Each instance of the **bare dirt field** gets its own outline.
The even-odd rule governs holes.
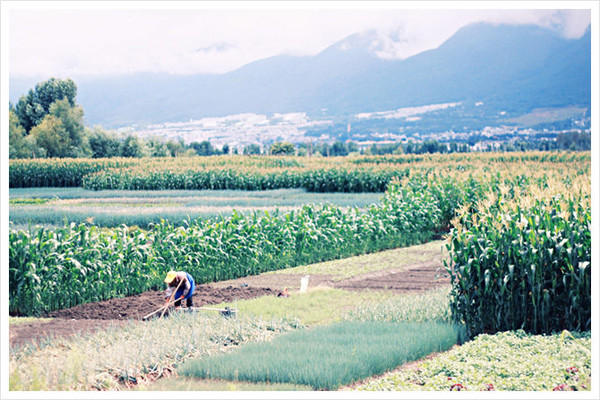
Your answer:
[[[138,295],[92,303],[83,304],[67,309],[53,311],[44,317],[53,317],[52,321],[24,323],[10,326],[9,333],[10,346],[17,346],[33,341],[55,336],[67,336],[87,333],[113,325],[121,325],[129,320],[141,320],[145,316],[160,308],[165,304],[164,291],[149,291]],[[245,299],[274,294],[270,288],[236,287],[231,286],[218,288],[211,285],[198,285],[193,296],[194,307],[198,307],[232,301],[238,299]]]
[[[160,308],[164,303],[163,291],[150,291],[138,295],[92,303],[82,304],[72,308],[51,312],[46,316],[54,319],[47,322],[36,322],[11,325],[9,337],[11,347],[17,346],[55,336],[66,336],[85,333],[134,320],[140,321],[146,315]],[[421,291],[449,284],[449,277],[439,276],[440,260],[429,260],[398,269],[387,269],[359,275],[346,279],[340,280],[326,274],[314,274],[309,277],[309,287],[329,287],[350,290],[386,290],[398,293]],[[193,298],[195,307],[203,306],[268,295],[276,295],[286,287],[290,290],[299,290],[300,280],[304,274],[285,274],[265,274],[203,285],[198,285]]]
[[[406,268],[395,268],[362,274],[346,279],[339,280],[335,275],[321,274],[310,274],[309,281],[309,287],[327,287],[351,290],[389,290],[400,293],[428,290],[443,285],[447,285],[450,281],[448,277],[437,272],[442,263],[438,260],[429,260],[425,262],[416,263]],[[213,283],[212,286],[223,288],[230,286],[237,286],[246,285],[259,288],[270,288],[277,293],[286,287],[291,290],[299,290],[300,282],[304,274],[287,274],[264,274],[225,281]]]

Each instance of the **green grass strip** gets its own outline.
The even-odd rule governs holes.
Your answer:
[[[214,308],[223,308],[227,306],[238,309],[239,314],[249,315],[266,320],[282,318],[289,320],[298,319],[302,325],[312,325],[342,320],[345,312],[349,312],[360,305],[370,305],[388,299],[394,295],[390,293],[384,293],[372,291],[351,292],[341,289],[321,288],[310,289],[305,293],[293,292],[290,297],[263,296],[252,299],[234,301],[215,305]]]
[[[429,322],[450,323],[452,320],[449,305],[449,296],[450,288],[445,287],[425,291],[421,293],[413,293],[396,296],[386,299],[382,299],[378,302],[363,302],[360,306],[350,310],[344,317],[345,320],[362,321],[408,322],[418,323],[425,322]]]
[[[313,389],[308,386],[304,386],[288,384],[276,384],[237,382],[218,380],[199,380],[191,378],[170,377],[158,380],[150,385],[138,385],[133,389],[137,391],[145,391],[160,392],[167,391],[185,391],[189,392],[196,391],[208,391],[233,392],[242,391],[246,392],[251,391],[309,391]]]
[[[433,352],[446,350],[458,342],[459,331],[454,325],[429,323],[421,324],[374,322],[343,322],[331,325],[322,326],[295,332],[277,337],[270,342],[248,344],[230,353],[186,362],[178,371],[180,375],[199,378],[217,378],[236,381],[279,383],[289,383],[299,385],[307,385],[317,389],[333,390],[361,379],[388,371],[403,363],[421,358]]]

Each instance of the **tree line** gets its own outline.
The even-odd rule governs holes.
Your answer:
[[[63,80],[52,78],[38,84],[21,97],[15,106],[9,105],[9,158],[80,157],[98,158],[117,157],[153,157],[204,156],[230,154],[259,155],[257,154],[310,156],[317,155],[325,157],[346,156],[350,154],[366,154],[370,155],[444,153],[468,152],[473,150],[471,144],[455,142],[445,143],[432,140],[417,142],[378,144],[362,147],[351,141],[342,141],[314,143],[310,142],[295,144],[287,142],[277,142],[263,147],[257,144],[250,144],[239,150],[226,144],[219,149],[207,141],[185,144],[183,140],[176,141],[172,140],[165,141],[154,138],[146,139],[130,134],[121,134],[105,130],[100,127],[88,128],[83,123],[84,109],[76,103],[77,87],[72,79]],[[502,142],[488,145],[479,151],[576,150],[591,150],[591,136],[589,132],[570,132],[557,135],[556,140],[546,140]]]

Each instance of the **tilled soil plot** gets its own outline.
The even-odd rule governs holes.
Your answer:
[[[70,308],[51,312],[45,317],[52,317],[52,321],[27,323],[11,326],[9,336],[10,346],[17,346],[34,341],[42,341],[46,338],[67,336],[91,332],[114,325],[122,325],[128,321],[141,319],[164,305],[164,291],[150,291],[138,295],[92,303],[83,304]],[[268,288],[260,288],[245,286],[238,286],[216,287],[212,285],[197,285],[193,298],[194,306],[198,307],[232,301],[239,299],[248,299],[278,293]],[[185,300],[182,304],[185,308]]]
[[[94,303],[81,304],[71,308],[54,311],[48,314],[49,317],[76,319],[96,319],[107,320],[140,319],[163,306],[165,302],[164,291],[149,291],[141,294],[122,298],[112,299]],[[196,289],[192,298],[195,307],[232,301],[238,299],[247,299],[267,295],[274,294],[270,288],[261,288],[238,286],[239,287],[230,286],[222,288],[218,288],[211,285],[197,285]],[[181,306],[187,305],[184,300]]]
[[[398,293],[406,293],[423,291],[450,284],[450,279],[448,275],[440,270],[441,262],[435,260],[414,264],[409,267],[400,269],[389,269],[358,275],[348,279],[339,280],[336,276],[324,274],[314,274],[309,276],[309,287],[326,287],[350,290],[386,290]],[[212,285],[224,288],[231,285],[249,285],[253,287],[269,287],[278,292],[287,287],[291,291],[300,289],[300,281],[304,274],[266,274],[213,283]]]
[[[54,336],[66,336],[90,332],[113,325],[121,325],[129,321],[139,321],[146,315],[160,308],[164,303],[164,291],[152,291],[129,297],[79,305],[70,309],[60,310],[49,313],[53,320],[45,323],[29,323],[10,327],[10,346],[18,345]],[[422,291],[449,284],[449,278],[439,273],[440,261],[427,261],[402,269],[389,269],[360,275],[344,280],[336,280],[333,276],[322,274],[311,275],[309,279],[309,287],[330,287],[351,290],[390,290],[397,293],[404,293]],[[299,290],[301,274],[263,274],[238,279],[197,286],[193,298],[195,307],[233,301],[237,299],[246,299],[268,295],[276,295],[286,287],[292,291]]]
[[[363,290],[366,288],[373,290],[389,290],[395,292],[416,292],[430,289],[450,284],[450,277],[446,274],[438,270],[439,264],[434,262],[426,262],[428,263],[416,264],[409,269],[401,271],[391,270],[386,270],[359,276],[335,283],[333,287],[349,290]]]

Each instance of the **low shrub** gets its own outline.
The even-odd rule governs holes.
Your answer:
[[[470,341],[447,352],[421,362],[414,368],[403,368],[383,377],[373,379],[355,388],[360,391],[445,391],[458,390],[481,391],[541,391],[564,390],[591,390],[591,332],[577,333],[563,332],[551,335],[532,335],[520,330],[489,335],[483,334]]]

